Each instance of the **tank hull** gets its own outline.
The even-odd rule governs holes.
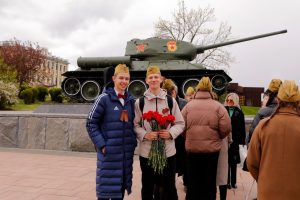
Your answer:
[[[92,102],[108,87],[114,86],[111,80],[111,76],[113,75],[113,70],[107,70],[114,67],[108,67],[101,70],[92,70],[94,69],[87,70],[69,71],[62,75],[66,77],[63,82],[62,85],[63,92],[69,97],[84,102]],[[204,76],[208,76],[212,80],[214,87],[214,91],[219,94],[223,94],[226,90],[227,85],[232,79],[222,70],[194,69],[182,69],[174,70],[162,69],[161,72],[162,76],[174,80],[174,81],[178,87],[178,92],[179,96],[184,97],[186,89],[190,86],[195,87],[200,79]],[[131,80],[128,89],[133,95],[137,98],[142,95],[147,88],[145,81],[146,70],[138,70],[130,69]],[[221,79],[222,84],[218,86],[214,80],[217,78]],[[93,87],[91,89],[87,87]],[[86,90],[90,90],[89,92]]]

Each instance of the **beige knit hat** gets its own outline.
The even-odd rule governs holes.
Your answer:
[[[279,88],[282,83],[283,82],[279,79],[272,79],[270,83],[269,84],[268,90],[270,90],[272,92],[278,92]]]
[[[120,73],[128,73],[129,75],[129,68],[124,64],[118,64],[115,69],[114,74],[115,75],[119,74]]]
[[[150,74],[161,74],[160,69],[158,66],[152,65],[153,66],[149,66],[147,69],[146,77],[147,76]]]
[[[189,96],[194,94],[195,92],[194,88],[190,86],[191,87],[188,87],[185,94]]]
[[[209,77],[202,77],[198,84],[196,88],[196,90],[204,91],[208,91],[211,92],[212,90],[212,85],[210,80]]]
[[[280,87],[278,93],[277,97],[282,101],[287,102],[296,102],[300,100],[300,93],[298,87],[295,82],[294,80],[285,80]]]
[[[168,91],[174,90],[175,88],[175,83],[170,79],[165,79],[163,82],[162,88]]]

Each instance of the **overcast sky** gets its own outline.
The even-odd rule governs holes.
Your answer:
[[[154,30],[154,24],[159,18],[170,19],[172,13],[177,7],[177,0],[76,0],[0,0],[0,41],[16,38],[23,41],[29,40],[37,43],[41,46],[47,48],[54,55],[66,59],[70,62],[70,70],[75,70],[78,56],[122,56],[125,52],[126,42],[134,37],[143,39],[153,36]],[[186,0],[186,7],[191,8],[204,7],[209,6],[215,8],[216,26],[221,22],[227,22],[232,28],[232,36],[239,38],[287,29],[288,33],[243,43],[232,45],[226,48],[235,59],[228,72],[233,80],[243,86],[254,87],[266,87],[272,78],[291,79],[296,80],[300,84],[299,78],[300,52],[300,1],[293,0]]]

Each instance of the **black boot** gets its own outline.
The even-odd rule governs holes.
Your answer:
[[[220,196],[220,200],[226,200],[227,194],[227,185],[221,185],[219,186]]]

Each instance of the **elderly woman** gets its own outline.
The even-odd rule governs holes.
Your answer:
[[[258,199],[270,199],[274,200],[289,199],[300,199],[300,186],[299,182],[300,178],[300,156],[299,158],[300,147],[299,143],[300,139],[300,114],[299,109],[300,93],[298,87],[294,81],[284,81],[279,89],[278,94],[279,105],[271,117],[261,120],[255,129],[248,150],[247,165],[250,172],[253,177],[257,182],[258,186]]]
[[[245,120],[244,115],[241,109],[240,108],[238,95],[235,93],[230,93],[226,96],[225,100],[225,104],[224,102],[225,107],[228,112],[231,119],[232,133],[232,143],[229,148],[228,151],[228,180],[227,185],[230,190],[231,186],[233,188],[237,188],[236,181],[237,183],[236,173],[237,175],[237,164],[240,163],[239,146],[240,145],[245,145],[245,139],[246,135],[245,128]]]

